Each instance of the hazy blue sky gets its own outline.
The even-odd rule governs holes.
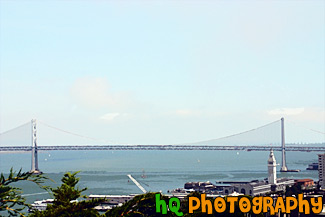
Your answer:
[[[188,142],[216,138],[248,130],[284,117],[300,125],[324,132],[325,128],[325,14],[325,1],[134,1],[8,1],[0,0],[0,132],[4,131],[35,118],[64,129],[93,137],[122,142],[147,144]],[[288,124],[288,141],[325,141],[324,135],[309,133],[305,135]]]

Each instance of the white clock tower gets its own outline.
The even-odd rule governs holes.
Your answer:
[[[271,149],[268,161],[268,180],[269,184],[276,184],[276,161],[274,156],[273,149]]]

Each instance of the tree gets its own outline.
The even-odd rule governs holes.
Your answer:
[[[48,204],[46,211],[39,211],[37,210],[30,216],[35,217],[56,217],[58,216],[63,217],[67,216],[72,217],[72,216],[85,217],[93,217],[99,216],[99,213],[93,208],[104,200],[99,199],[97,200],[83,200],[79,202],[76,200],[79,198],[87,198],[81,194],[88,188],[78,189],[77,185],[80,179],[75,176],[79,172],[72,173],[66,172],[61,180],[63,184],[55,189],[51,188],[52,193],[53,191],[54,200],[53,204]]]
[[[22,192],[20,188],[14,187],[13,188],[12,184],[20,181],[30,181],[35,183],[41,187],[41,188],[46,189],[42,184],[46,178],[41,174],[34,174],[27,172],[21,172],[21,168],[18,173],[14,172],[12,167],[9,174],[6,178],[3,173],[1,173],[0,180],[0,212],[7,212],[11,216],[25,216],[23,210],[27,208],[29,205],[25,203],[25,199],[21,195]]]
[[[298,194],[301,194],[302,193],[302,189],[301,185],[292,185],[294,186],[289,187],[291,186],[286,186],[286,190],[285,194],[286,196],[290,196],[295,195],[297,198]]]

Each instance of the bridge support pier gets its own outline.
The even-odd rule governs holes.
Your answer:
[[[31,168],[30,173],[39,174],[43,173],[39,170],[38,165],[38,153],[37,146],[36,123],[36,119],[32,119],[34,120],[31,120],[31,130],[32,136],[31,140],[32,144],[31,145],[32,151]]]
[[[282,153],[282,163],[281,170],[279,171],[283,172],[287,172],[288,170],[288,169],[286,165],[286,160],[285,145],[284,127],[284,118],[281,118],[281,137]]]

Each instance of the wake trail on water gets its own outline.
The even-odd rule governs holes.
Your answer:
[[[50,194],[47,192],[39,192],[41,193],[36,193],[26,194],[20,195],[24,197],[37,195],[46,194]]]

